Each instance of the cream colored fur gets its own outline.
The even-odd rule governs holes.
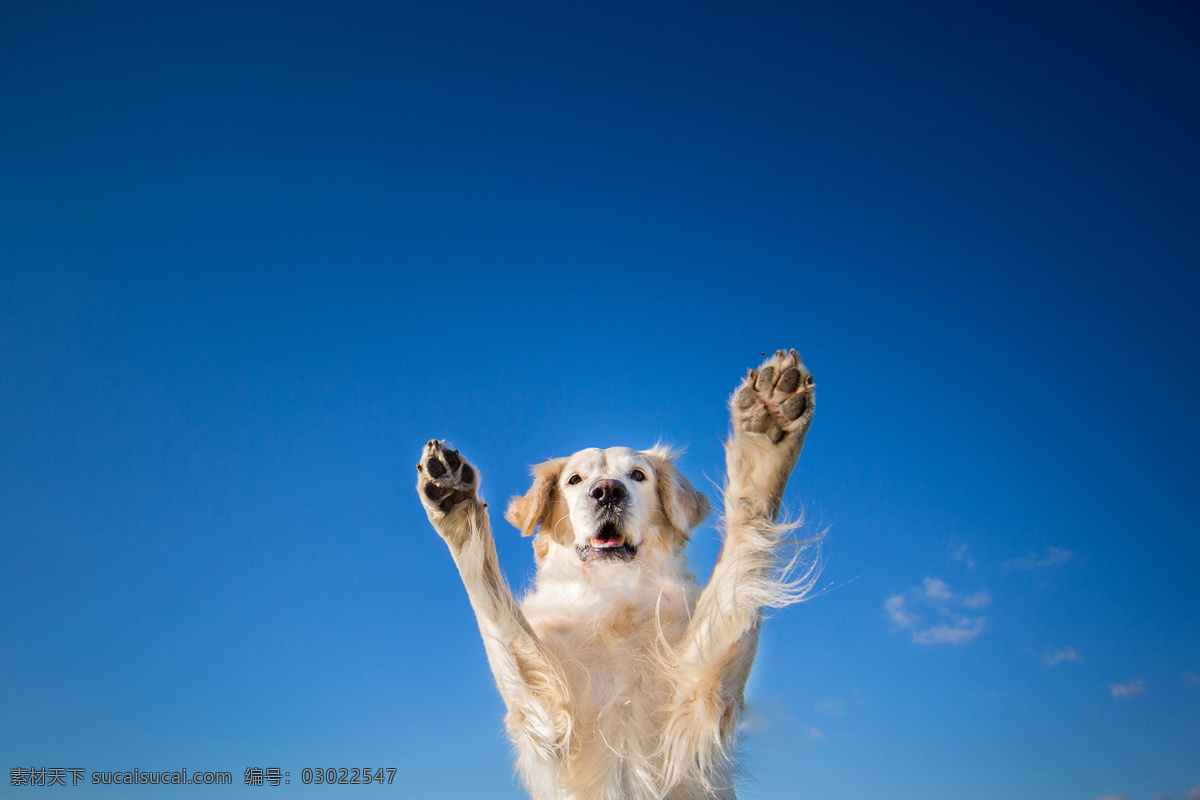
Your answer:
[[[446,542],[459,569],[482,634],[488,659],[507,710],[506,725],[517,752],[517,767],[528,790],[536,800],[623,800],[733,798],[731,753],[765,607],[794,603],[811,585],[812,569],[790,582],[782,573],[778,551],[789,526],[777,522],[784,488],[801,450],[814,410],[812,378],[794,351],[779,351],[745,379],[730,401],[732,428],[726,447],[728,479],[724,494],[725,543],[708,585],[701,590],[688,570],[684,552],[688,533],[708,514],[709,503],[676,469],[669,448],[587,450],[534,467],[530,492],[512,501],[505,517],[526,535],[532,535],[537,568],[533,588],[518,607],[499,570],[486,504],[478,497],[479,472],[443,442],[429,441],[422,454],[417,488],[434,528]]]

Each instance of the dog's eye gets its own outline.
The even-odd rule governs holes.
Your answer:
[[[630,474],[630,478],[636,482],[641,482],[646,480],[646,476],[644,472],[640,469],[634,469]]]
[[[574,474],[570,476],[567,482],[570,485],[575,485],[581,482],[582,478],[579,474]]]

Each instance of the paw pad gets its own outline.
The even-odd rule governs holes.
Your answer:
[[[790,434],[807,426],[813,402],[813,379],[795,350],[786,352],[779,350],[756,370],[750,370],[741,387],[735,392],[732,402],[735,429],[767,436],[772,443],[779,444]]]
[[[477,474],[473,467],[463,459],[457,451],[447,448],[442,441],[432,440],[424,448],[421,461],[417,466],[419,475],[418,486],[425,504],[447,514],[463,502],[474,497],[478,487]]]

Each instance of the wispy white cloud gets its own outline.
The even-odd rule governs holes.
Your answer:
[[[885,610],[889,619],[895,627],[902,629],[915,628],[919,622],[919,618],[908,610],[905,595],[899,594],[891,597],[885,602]]]
[[[985,618],[963,614],[962,609],[976,610],[990,603],[990,595],[984,590],[965,596],[955,593],[945,581],[928,576],[922,584],[904,593],[891,596],[885,602],[885,614],[895,629],[909,631],[914,643],[926,645],[945,644],[960,645],[977,637],[984,630]],[[923,615],[936,615],[933,621],[926,621]],[[910,604],[917,605],[918,609],[910,608]]]
[[[1054,667],[1063,662],[1082,662],[1083,658],[1073,647],[1069,646],[1063,648],[1059,648],[1051,647],[1047,649],[1042,658],[1042,663],[1048,667]]]
[[[930,600],[937,601],[948,601],[954,596],[949,590],[948,585],[942,580],[927,577],[923,583],[925,597]]]
[[[962,602],[964,606],[970,609],[977,609],[985,607],[990,604],[991,600],[990,593],[986,590],[982,590],[972,595],[963,598]]]
[[[1195,686],[1200,686],[1200,676],[1190,671],[1186,671],[1182,673],[1182,677],[1186,683]],[[1199,796],[1196,800],[1200,800]]]
[[[815,727],[810,727],[808,734],[809,738],[815,740],[819,740],[825,738],[824,732]]]
[[[1200,784],[1199,786],[1194,787],[1183,796],[1182,800],[1200,800]]]
[[[1131,800],[1128,796],[1121,794],[1108,794],[1098,797],[1094,800]]]
[[[765,715],[754,710],[748,708],[743,713],[740,720],[740,728],[747,733],[758,733],[766,731],[770,728],[769,721]]]
[[[842,716],[845,712],[845,707],[841,700],[834,698],[828,698],[818,703],[816,707],[817,711],[831,717],[836,716]]]
[[[920,644],[947,644],[960,645],[973,639],[983,632],[985,620],[981,618],[970,619],[965,617],[960,617],[951,624],[942,623],[913,633],[913,641]]]
[[[951,557],[953,561],[964,564],[968,570],[974,569],[975,563],[974,559],[967,545],[962,543],[952,550]]]
[[[1123,684],[1115,683],[1109,683],[1108,687],[1113,698],[1118,699],[1128,699],[1143,694],[1146,689],[1146,682],[1141,679],[1132,679]]]
[[[1074,557],[1075,552],[1048,545],[1044,554],[1040,556],[1036,553],[1029,553],[1028,555],[1003,562],[1003,567],[1026,570],[1035,570],[1067,562]]]

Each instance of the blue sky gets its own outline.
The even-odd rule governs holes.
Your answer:
[[[708,489],[721,478],[724,399],[763,351],[796,346],[818,379],[819,410],[787,502],[827,535],[819,594],[769,620],[748,695],[744,798],[1146,800],[1200,796],[1200,610],[1196,590],[1200,291],[1200,27],[1182,5],[1144,3],[442,3],[7,3],[0,12],[0,539],[0,758],[3,767],[233,771],[235,789],[184,787],[164,797],[283,792],[239,786],[246,766],[290,770],[292,796],[336,795],[296,783],[302,767],[397,767],[396,787],[354,787],[349,794],[414,798],[517,797],[497,699],[465,595],[412,490],[415,459],[427,438],[448,438],[479,465],[493,507],[525,489],[528,464],[587,446],[647,446],[659,438],[687,447],[683,470]],[[522,586],[532,570],[528,541],[497,519],[498,550],[509,581]],[[718,550],[710,524],[694,535],[693,563],[705,575]],[[120,791],[77,787],[38,793],[117,797]]]

